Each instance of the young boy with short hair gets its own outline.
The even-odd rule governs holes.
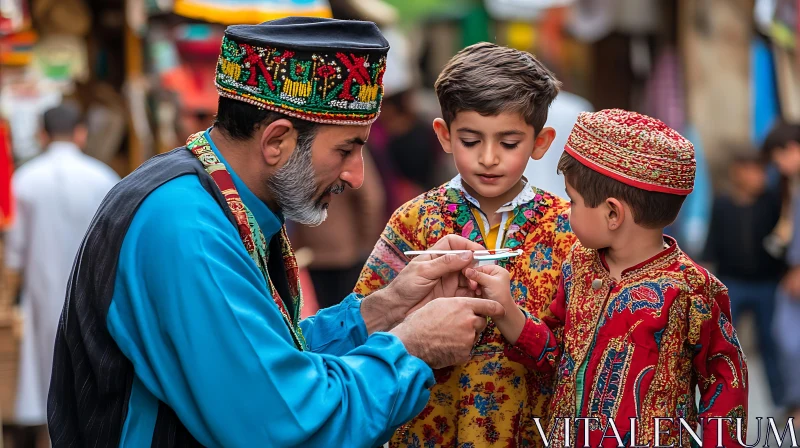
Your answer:
[[[779,368],[783,377],[782,399],[776,405],[786,407],[787,416],[793,419],[795,427],[800,428],[800,382],[798,378],[797,360],[800,359],[800,340],[796,328],[797,322],[800,317],[800,123],[778,122],[764,140],[763,151],[777,167],[787,185],[791,227],[791,234],[786,256],[790,269],[782,281],[776,297],[775,312],[775,320],[773,329],[774,337],[779,356]]]
[[[504,264],[514,277],[509,289],[524,323],[546,309],[555,296],[561,263],[575,240],[569,226],[567,202],[532,185],[523,175],[529,159],[539,160],[548,149],[556,132],[544,126],[549,106],[558,93],[559,83],[551,73],[529,53],[482,42],[466,48],[450,60],[435,85],[443,116],[435,120],[434,129],[445,152],[452,154],[459,175],[446,184],[411,200],[394,213],[363,270],[355,292],[366,295],[388,284],[408,262],[405,251],[427,249],[447,234],[456,234],[482,244],[489,249],[522,249],[523,254]],[[523,325],[515,329],[490,323],[478,339],[470,363],[437,371],[429,403],[420,415],[398,431],[390,442],[390,446],[469,446],[482,447],[541,446],[533,418],[546,414],[552,390],[552,375],[529,370],[513,358],[522,356],[514,344]]]
[[[570,222],[578,240],[563,264],[559,292],[543,322],[527,320],[516,344],[525,352],[539,355],[528,359],[528,366],[546,371],[556,370],[556,387],[548,424],[552,446],[585,446],[616,446],[685,446],[702,441],[702,446],[738,446],[737,419],[741,424],[741,440],[746,442],[747,374],[745,360],[731,322],[730,305],[725,285],[682,252],[675,241],[662,232],[676,217],[686,196],[692,191],[695,172],[693,144],[658,120],[629,111],[607,110],[579,115],[559,164],[572,204]],[[504,303],[507,321],[517,311],[507,293],[508,274],[496,266],[467,270],[467,277],[481,285],[484,297]],[[695,405],[695,389],[700,386],[699,410]],[[697,423],[703,428],[702,437],[696,434]],[[557,343],[552,330],[562,334]]]

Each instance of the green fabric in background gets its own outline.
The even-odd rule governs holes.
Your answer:
[[[465,47],[480,42],[495,42],[496,38],[490,37],[491,20],[482,2],[478,3],[467,10],[462,22],[462,45]]]

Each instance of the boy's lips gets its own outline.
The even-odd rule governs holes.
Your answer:
[[[485,173],[481,174],[477,174],[477,176],[481,183],[488,184],[496,184],[499,180],[499,179],[504,176],[497,174],[492,174]]]

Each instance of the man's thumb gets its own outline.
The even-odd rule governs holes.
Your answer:
[[[499,303],[491,300],[475,298],[465,298],[467,304],[473,312],[473,313],[477,315],[495,318],[501,318],[505,316],[505,308]]]
[[[468,266],[472,261],[473,256],[471,251],[463,251],[465,252],[447,254],[426,263],[425,270],[425,276],[429,278],[434,279],[441,277],[449,273],[460,271]]]

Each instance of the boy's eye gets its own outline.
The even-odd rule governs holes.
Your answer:
[[[502,142],[501,141],[501,145],[506,149],[514,149],[518,146],[519,142],[510,143]]]
[[[468,147],[473,147],[479,143],[479,141],[478,140],[470,141],[464,140],[462,139],[461,141],[464,146],[470,148]]]
[[[339,151],[341,156],[343,159],[348,157],[349,156],[351,152],[350,150],[346,150],[340,149]]]

